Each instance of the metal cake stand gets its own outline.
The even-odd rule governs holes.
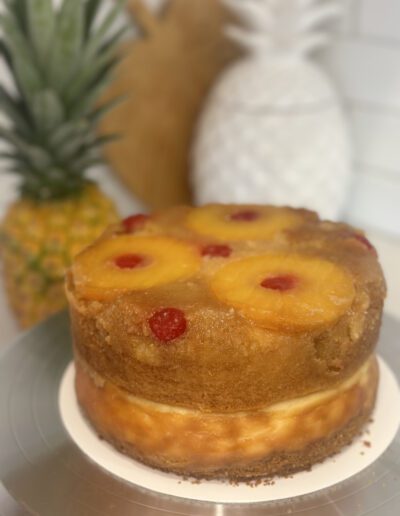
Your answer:
[[[385,453],[369,467],[346,481],[309,495],[282,501],[242,505],[197,502],[187,499],[170,497],[126,483],[101,469],[87,458],[69,437],[61,421],[58,405],[58,392],[62,374],[72,358],[68,316],[63,312],[26,334],[2,353],[0,361],[0,479],[11,496],[29,513],[42,516],[72,516],[191,515],[239,516],[248,515],[356,516],[366,515],[393,516],[400,513],[400,431]],[[385,316],[379,348],[381,354],[400,380],[400,321]]]

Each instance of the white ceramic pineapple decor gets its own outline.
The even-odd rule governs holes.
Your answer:
[[[246,56],[230,68],[222,77],[211,94],[200,121],[193,153],[194,164],[192,181],[197,202],[244,202],[283,204],[308,207],[316,210],[324,217],[334,219],[340,216],[347,194],[351,177],[351,163],[347,128],[337,95],[327,77],[310,56],[315,49],[328,42],[327,34],[319,30],[320,25],[340,13],[340,0],[223,0],[243,22],[241,26],[227,28],[227,33],[246,48]]]

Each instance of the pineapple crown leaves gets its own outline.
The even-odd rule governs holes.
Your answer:
[[[342,12],[341,0],[327,0],[323,2],[319,0],[221,0],[243,23],[243,26],[229,26],[226,30],[227,35],[253,53],[267,53],[292,56],[303,56],[310,53],[329,42],[329,37],[326,31],[321,30],[320,26],[332,19],[340,16]]]
[[[52,199],[64,197],[80,191],[86,183],[85,174],[89,167],[100,161],[100,147],[112,139],[113,135],[96,136],[96,127],[101,118],[121,99],[115,99],[99,106],[99,98],[107,85],[118,62],[117,47],[127,27],[117,28],[115,22],[127,0],[115,0],[113,5],[107,6],[105,0],[63,0],[59,8],[53,7],[53,0],[4,0],[4,6],[0,15],[0,27],[3,35],[0,39],[0,54],[9,70],[14,84],[13,91],[9,91],[4,85],[0,85],[0,108],[8,123],[0,125],[0,138],[6,142],[7,150],[1,155],[11,162],[10,170],[20,176],[22,194],[38,199]]]

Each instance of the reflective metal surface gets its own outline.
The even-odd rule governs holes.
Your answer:
[[[58,388],[63,371],[71,359],[69,327],[67,315],[61,314],[21,337],[19,342],[5,350],[0,359],[0,479],[13,498],[31,513],[43,516],[79,516],[184,515],[247,516],[258,515],[349,516],[373,515],[380,516],[393,516],[400,513],[400,432],[384,455],[366,470],[344,482],[314,494],[278,502],[241,505],[204,503],[169,497],[128,484],[112,476],[99,468],[83,455],[64,430],[58,410]],[[400,322],[386,316],[380,344],[380,353],[400,379]]]

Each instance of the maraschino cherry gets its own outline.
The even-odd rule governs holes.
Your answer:
[[[164,343],[167,343],[176,339],[185,333],[187,326],[186,316],[182,310],[175,308],[163,308],[152,315],[148,321],[150,328],[152,332],[158,340]]]

